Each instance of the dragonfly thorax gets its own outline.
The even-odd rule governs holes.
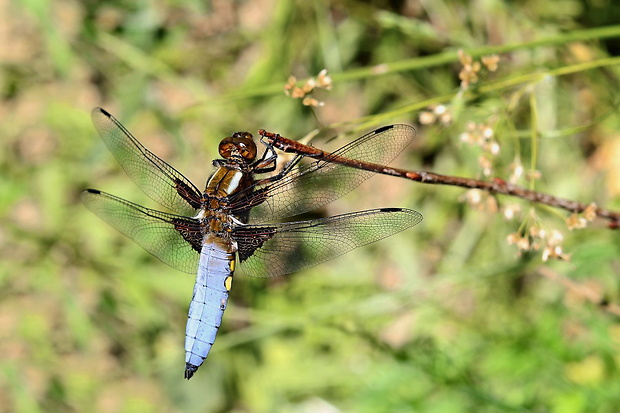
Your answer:
[[[223,198],[231,195],[252,185],[254,181],[251,174],[239,169],[234,165],[224,164],[216,169],[211,176],[208,181],[203,195],[208,198]]]

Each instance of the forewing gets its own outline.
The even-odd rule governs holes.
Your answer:
[[[201,193],[191,182],[171,166],[144,147],[122,124],[106,111],[100,108],[95,108],[91,113],[92,120],[103,141],[130,178],[154,201],[180,215],[194,216],[200,204]]]
[[[250,189],[256,193],[250,197],[250,202],[258,204],[250,213],[250,222],[254,223],[278,220],[284,217],[297,215],[320,207],[340,197],[349,192],[375,173],[333,163],[326,159],[305,164],[293,170],[286,177],[260,188]],[[396,124],[380,128],[363,136],[333,152],[332,155],[379,164],[389,164],[415,137],[415,129],[408,125]],[[243,200],[243,195],[238,198]],[[233,204],[233,208],[238,207]]]
[[[395,208],[384,208],[339,215],[320,219],[269,225],[249,225],[237,227],[233,232],[233,237],[238,244],[240,265],[246,274],[256,277],[269,277],[287,274],[322,263],[359,247],[385,238],[418,224],[422,219],[422,215],[417,211]]]
[[[200,246],[202,240],[199,223],[194,219],[166,213],[146,208],[109,194],[97,190],[89,189],[82,192],[81,198],[85,206],[113,227],[134,241],[151,254],[172,267],[188,273],[195,273],[198,265]]]

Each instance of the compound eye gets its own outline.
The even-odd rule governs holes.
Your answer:
[[[247,132],[236,132],[231,136],[224,139],[220,142],[219,149],[220,155],[225,159],[235,155],[241,156],[245,160],[249,162],[253,161],[256,157],[257,151],[256,145],[254,142],[251,134]]]
[[[230,158],[235,150],[235,146],[233,142],[233,138],[231,137],[227,137],[220,142],[218,149],[220,156],[221,156],[226,159]]]
[[[250,138],[241,138],[235,142],[235,146],[236,146],[241,156],[248,161],[253,161],[255,158],[257,153],[257,149],[254,141]]]

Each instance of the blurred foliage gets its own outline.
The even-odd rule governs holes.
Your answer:
[[[381,206],[400,206],[418,209],[426,218],[418,227],[302,273],[265,281],[237,276],[228,309],[212,354],[191,382],[183,381],[185,321],[194,279],[165,266],[93,216],[78,202],[81,189],[92,186],[153,207],[114,162],[90,123],[89,110],[100,105],[118,117],[145,145],[201,186],[206,181],[218,140],[235,130],[264,128],[295,139],[318,127],[354,131],[396,122],[416,123],[422,111],[440,103],[450,112],[451,122],[419,126],[417,140],[396,163],[403,167],[479,178],[481,150],[460,141],[470,122],[491,126],[501,150],[492,165],[494,175],[508,180],[511,164],[520,159],[526,171],[539,170],[542,179],[519,183],[560,196],[619,209],[620,138],[617,113],[620,28],[617,24],[620,4],[603,1],[307,1],[100,1],[0,0],[0,167],[2,171],[0,206],[0,411],[39,412],[64,411],[125,412],[172,411],[427,412],[496,411],[615,412],[620,404],[620,324],[612,306],[619,300],[620,235],[597,222],[577,232],[566,229],[566,213],[505,198],[483,200],[475,208],[464,202],[464,190],[376,177],[320,213],[329,214]],[[506,238],[533,225],[562,232],[570,261],[541,261],[541,251],[518,252]],[[314,111],[281,93],[289,74],[303,80],[327,67],[335,87],[316,96],[326,104]],[[459,87],[459,48],[477,59],[492,52],[501,56],[497,72],[484,71],[465,93]],[[500,210],[516,203],[522,211],[516,220],[505,221]]]

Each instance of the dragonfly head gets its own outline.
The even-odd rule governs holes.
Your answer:
[[[248,162],[252,162],[256,158],[257,152],[257,148],[251,133],[245,132],[235,132],[233,135],[222,140],[219,145],[219,153],[223,158],[228,159],[234,157],[239,157]]]

